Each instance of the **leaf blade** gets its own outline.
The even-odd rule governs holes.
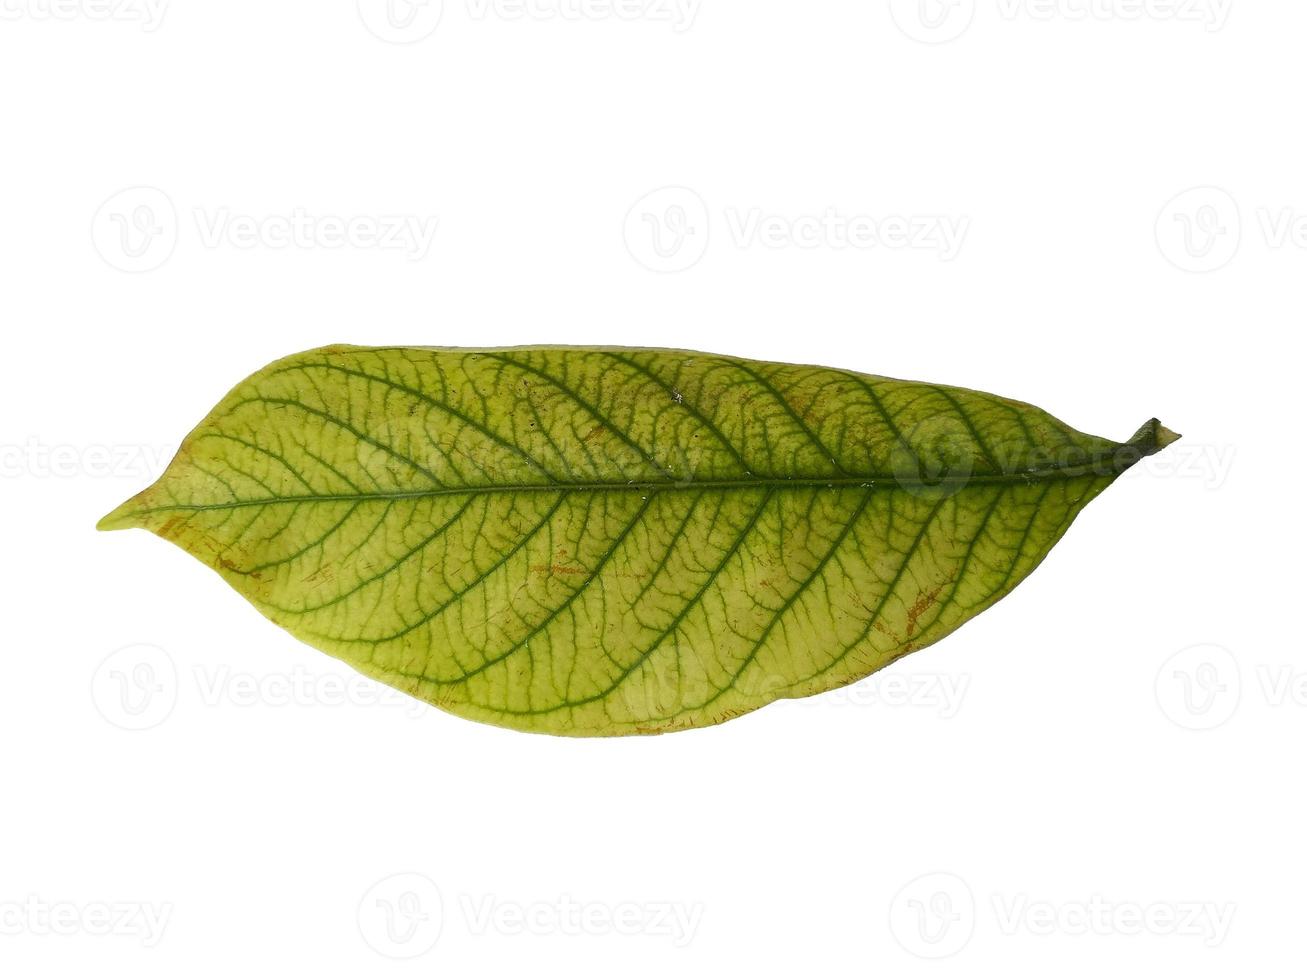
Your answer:
[[[1034,407],[983,393],[816,368],[652,349],[525,348],[496,350],[332,347],[284,358],[239,384],[187,438],[162,479],[101,520],[101,528],[146,527],[207,563],[275,623],[362,671],[460,715],[524,730],[569,734],[638,734],[716,723],[783,697],[803,696],[850,682],[950,632],[1008,592],[1042,560],[1083,507],[1132,463],[1176,438],[1153,419],[1123,444],[1081,434]]]

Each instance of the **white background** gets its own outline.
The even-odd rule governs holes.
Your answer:
[[[0,10],[0,259],[4,381],[0,391],[4,652],[0,702],[5,794],[0,814],[0,971],[11,977],[497,977],[944,976],[1275,975],[1301,960],[1306,871],[1301,774],[1307,706],[1299,636],[1286,627],[1302,588],[1300,339],[1307,222],[1301,64],[1307,8],[1247,0],[975,0],[848,3],[450,0],[413,9],[370,2],[4,0]],[[686,347],[963,385],[1030,400],[1084,430],[1123,439],[1154,413],[1187,439],[1131,473],[1089,508],[1042,568],[1012,596],[943,642],[844,692],[769,708],[717,728],[652,739],[570,740],[528,736],[470,723],[388,693],[273,627],[202,565],[145,533],[96,535],[94,520],[153,479],[174,445],[234,382],[277,356],[330,342],[483,346],[548,342]]]

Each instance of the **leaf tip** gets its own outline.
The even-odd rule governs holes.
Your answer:
[[[1130,440],[1130,444],[1136,447],[1143,456],[1152,455],[1161,451],[1182,438],[1181,434],[1167,428],[1156,417],[1146,422]]]
[[[96,525],[97,531],[109,531],[133,528],[139,526],[136,511],[131,507],[136,498],[131,498],[101,518]]]
[[[1172,431],[1159,423],[1157,426],[1157,433],[1156,437],[1159,450],[1167,447],[1182,438],[1182,434]]]

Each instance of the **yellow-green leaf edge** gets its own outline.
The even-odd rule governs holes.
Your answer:
[[[484,349],[334,345],[282,358],[243,381],[189,434],[162,478],[99,521],[100,529],[147,528],[212,567],[270,620],[362,672],[460,716],[525,731],[584,736],[651,734],[720,723],[781,698],[803,697],[847,685],[942,637],[1007,594],[1039,564],[1084,506],[1135,462],[1179,438],[1152,419],[1124,444],[1088,436],[1021,402],[973,391],[824,368],[648,348],[521,347]]]

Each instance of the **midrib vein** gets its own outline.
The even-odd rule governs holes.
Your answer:
[[[1070,467],[1035,469],[1011,473],[944,476],[931,481],[918,480],[906,474],[899,476],[796,477],[792,478],[764,477],[717,480],[676,481],[665,480],[614,482],[609,481],[509,484],[457,487],[439,487],[408,491],[274,496],[213,503],[160,505],[136,510],[136,514],[182,511],[206,511],[281,504],[386,501],[457,495],[549,493],[633,493],[748,490],[775,491],[854,488],[906,492],[910,489],[1003,485],[1018,486],[1073,479],[1086,476],[1116,477],[1136,461],[1133,457],[1123,463],[1106,458]]]

